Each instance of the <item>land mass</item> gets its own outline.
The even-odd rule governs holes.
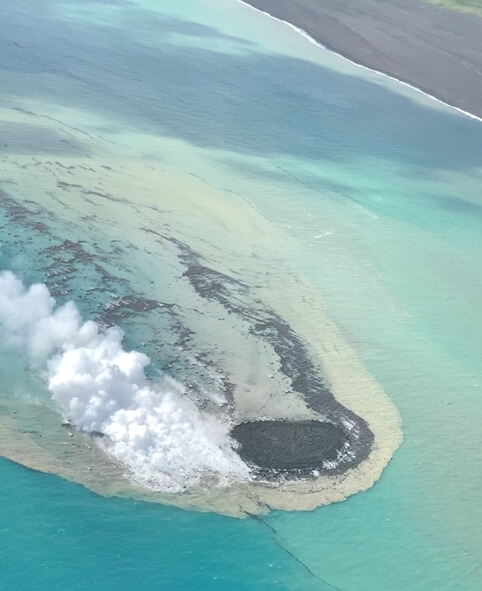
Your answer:
[[[482,118],[482,18],[476,14],[453,10],[418,0],[316,0],[245,0],[248,4],[301,28],[321,44],[353,61],[406,82],[449,104]]]

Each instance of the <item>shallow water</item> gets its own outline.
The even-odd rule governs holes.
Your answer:
[[[118,2],[83,3],[48,1],[40,16],[32,0],[1,8],[1,131],[4,147],[0,187],[12,198],[2,223],[1,265],[28,281],[46,281],[60,300],[73,296],[85,317],[97,317],[113,297],[138,291],[141,296],[179,305],[183,322],[196,327],[196,345],[209,350],[237,382],[245,382],[240,416],[254,415],[278,388],[272,385],[269,351],[253,353],[236,324],[215,303],[202,305],[191,289],[179,289],[182,270],[174,242],[159,241],[147,228],[189,244],[218,269],[227,270],[256,287],[258,296],[285,315],[317,347],[329,347],[332,329],[312,311],[328,311],[337,328],[398,408],[403,420],[404,443],[372,489],[311,513],[273,512],[256,520],[238,520],[113,498],[102,498],[74,484],[2,461],[4,497],[2,520],[12,544],[2,549],[7,567],[2,573],[5,588],[30,588],[33,575],[48,589],[69,581],[75,587],[132,588],[141,576],[147,588],[310,589],[478,589],[481,573],[480,446],[482,321],[477,311],[482,289],[480,269],[482,212],[480,198],[482,126],[385,79],[359,69],[314,46],[294,32],[238,3],[205,0],[194,3]],[[122,324],[129,345],[152,357],[152,375],[166,370],[187,383],[194,377],[216,392],[221,375],[201,376],[179,355],[179,330],[172,316],[155,312],[109,318]],[[48,403],[48,393],[22,360],[5,351],[3,357],[4,413],[17,409],[27,423]],[[359,414],[374,412],[381,402],[362,390],[347,396]],[[85,241],[83,253],[73,258],[58,247],[64,239]],[[362,384],[358,370],[344,376],[347,385]],[[253,382],[266,394],[263,403],[249,391]],[[215,348],[228,341],[237,359]],[[18,582],[19,560],[27,577]],[[55,273],[60,269],[69,278],[63,283]],[[81,576],[74,560],[83,555]],[[291,412],[304,414],[293,400]],[[28,211],[12,208],[22,200]],[[340,379],[332,367],[331,382]]]

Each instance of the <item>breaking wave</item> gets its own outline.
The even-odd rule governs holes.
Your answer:
[[[232,448],[236,445],[229,436],[230,424],[200,411],[184,394],[183,385],[171,378],[165,377],[160,384],[152,385],[143,372],[151,360],[139,351],[127,351],[122,347],[123,332],[115,327],[102,331],[97,323],[90,321],[83,322],[76,306],[72,301],[58,307],[44,284],[35,284],[27,288],[12,272],[0,272],[0,324],[5,342],[26,352],[33,365],[41,374],[60,413],[78,429],[90,433],[103,434],[95,441],[111,456],[124,465],[131,479],[151,489],[174,492],[179,492],[197,483],[206,474],[217,475],[219,482],[249,478],[249,469]]]

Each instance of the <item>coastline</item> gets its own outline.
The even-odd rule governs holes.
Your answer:
[[[233,481],[229,488],[204,477],[195,487],[175,495],[147,487],[143,474],[127,469],[103,452],[98,440],[61,425],[61,415],[48,403],[33,406],[12,395],[0,416],[0,440],[3,457],[37,470],[56,474],[106,496],[117,495],[241,517],[274,509],[306,510],[342,500],[374,485],[402,441],[401,419],[396,408],[327,315],[317,290],[290,260],[298,245],[284,228],[273,223],[236,193],[227,202],[223,192],[190,173],[172,173],[165,163],[148,163],[106,153],[94,160],[72,156],[52,164],[49,156],[38,156],[27,180],[23,172],[30,162],[29,156],[14,156],[4,162],[10,192],[0,195],[7,213],[13,242],[25,231],[33,241],[41,269],[41,276],[58,299],[69,294],[75,277],[88,277],[89,284],[107,285],[108,289],[89,291],[90,310],[83,308],[86,315],[109,325],[119,322],[131,335],[138,331],[154,365],[186,383],[188,395],[216,417],[224,418],[228,414],[233,423],[269,418],[302,421],[328,419],[345,433],[343,444],[350,443],[342,462],[321,467],[318,477],[296,480]],[[72,229],[66,242],[60,220],[68,220],[74,210],[83,219],[82,239],[95,246],[92,251],[83,247]],[[34,185],[44,187],[46,196],[40,221],[38,210],[21,204],[23,195],[32,194]],[[13,120],[28,121],[34,113],[12,111]],[[129,218],[133,237],[119,239]],[[152,259],[165,262],[154,276],[150,267]],[[99,225],[108,217],[111,223],[102,240]],[[138,287],[123,299],[128,280],[134,286],[134,272]],[[98,186],[104,187],[104,199],[90,200]],[[122,280],[111,273],[122,266],[127,270]],[[254,251],[265,253],[263,259],[252,265]],[[65,123],[49,120],[49,126],[64,129]],[[233,344],[228,348],[218,348],[222,338]],[[190,219],[184,214],[195,209],[198,215]],[[162,203],[158,203],[160,186],[164,187]],[[230,226],[229,236],[218,230]],[[43,390],[33,390],[41,401]],[[161,329],[165,338],[157,339]]]
[[[285,24],[318,45],[361,67],[385,76],[473,119],[482,121],[482,107],[479,100],[482,95],[482,18],[472,14],[448,9],[438,5],[422,3],[411,0],[401,7],[393,0],[381,4],[373,0],[363,0],[356,4],[356,8],[347,1],[325,0],[316,3],[310,0],[240,0],[243,4]]]
[[[40,403],[32,414],[31,405],[12,396],[6,416],[0,418],[0,436],[3,456],[37,470],[54,473],[104,495],[118,495],[239,516],[275,509],[306,510],[341,500],[374,485],[403,439],[398,411],[329,317],[316,287],[299,267],[298,239],[251,204],[245,195],[262,190],[261,182],[235,178],[225,187],[226,174],[211,150],[195,147],[182,140],[147,134],[143,128],[128,131],[93,112],[93,124],[82,109],[66,109],[26,99],[0,111],[5,121],[36,128],[40,119],[42,132],[60,139],[43,154],[9,151],[2,162],[9,189],[0,195],[7,220],[12,256],[16,255],[20,235],[25,235],[22,255],[35,261],[35,280],[46,284],[54,297],[78,300],[84,316],[109,326],[119,323],[131,338],[129,347],[150,354],[153,375],[166,373],[186,385],[186,396],[201,409],[222,420],[234,423],[263,420],[330,421],[342,437],[340,458],[308,466],[311,478],[270,480],[235,480],[228,488],[209,476],[177,496],[163,490],[146,471],[123,465],[105,453],[98,437],[94,441],[85,434],[61,424],[62,417],[45,396],[44,387],[33,388]],[[42,210],[27,198],[37,194],[42,187]],[[291,186],[276,192],[291,202]],[[68,154],[63,145],[82,146]]]

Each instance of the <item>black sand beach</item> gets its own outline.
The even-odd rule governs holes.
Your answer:
[[[482,118],[482,18],[472,14],[458,12],[416,0],[247,0],[247,3],[276,17],[289,22],[304,30],[312,37],[328,48],[358,63],[388,74],[413,85],[443,101]]]

